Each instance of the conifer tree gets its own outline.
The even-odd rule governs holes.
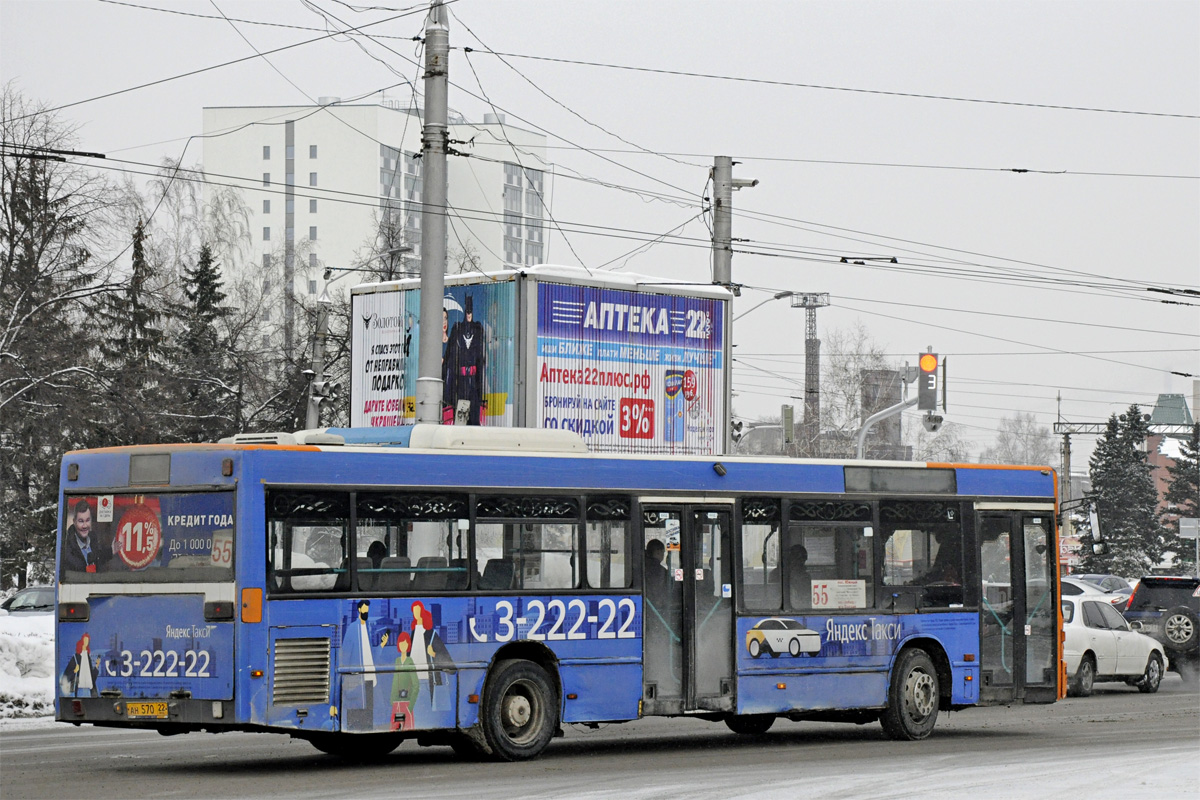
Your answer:
[[[1096,510],[1100,526],[1100,540],[1106,543],[1107,553],[1095,554],[1091,545],[1097,540],[1093,530],[1082,536],[1085,569],[1090,572],[1112,573],[1138,578],[1162,560],[1168,541],[1156,514],[1157,496],[1144,447],[1149,431],[1148,423],[1137,405],[1132,405],[1125,414],[1111,416],[1089,462],[1092,487],[1090,497]]]
[[[1196,542],[1178,539],[1179,517],[1200,518],[1200,422],[1192,425],[1188,438],[1183,441],[1180,455],[1168,469],[1169,483],[1164,499],[1168,502],[1169,515],[1167,527],[1174,540],[1171,544],[1175,546],[1182,573],[1196,574],[1195,552]]]
[[[177,399],[173,411],[179,421],[179,438],[193,442],[213,441],[231,433],[234,425],[230,411],[232,390],[229,385],[229,356],[219,324],[228,311],[222,305],[226,299],[219,269],[210,247],[203,244],[195,267],[184,269],[183,302],[177,310],[183,328],[179,345],[175,350],[178,355],[176,370]]]
[[[103,402],[97,421],[97,433],[103,443],[111,445],[146,444],[165,440],[163,419],[170,412],[166,405],[162,343],[160,293],[155,290],[155,276],[145,257],[145,233],[143,221],[138,220],[133,234],[131,270],[121,289],[103,295],[96,308],[94,318],[100,329],[99,364],[103,388]]]

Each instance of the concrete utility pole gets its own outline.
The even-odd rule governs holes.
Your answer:
[[[734,179],[732,175],[733,161],[731,157],[716,155],[712,172],[713,190],[713,252],[712,283],[725,287],[736,295],[731,275],[732,263],[732,193],[735,189],[755,187],[759,180]],[[726,419],[724,449],[725,454],[732,451],[732,377],[730,359],[725,357],[724,366]],[[725,316],[724,338],[728,354],[732,348],[732,314]]]
[[[442,380],[441,322],[446,264],[446,198],[447,175],[446,157],[448,133],[447,100],[449,45],[447,14],[440,0],[434,0],[427,18],[425,32],[425,120],[422,137],[424,203],[421,220],[420,324],[421,328],[416,389],[416,422],[440,424],[443,391]]]

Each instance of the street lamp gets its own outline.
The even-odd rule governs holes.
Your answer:
[[[796,293],[790,290],[786,290],[776,293],[771,297],[764,300],[734,318],[735,321],[744,317],[753,311],[770,302],[794,295]]]
[[[391,258],[397,255],[403,256],[414,252],[414,248],[409,245],[402,245],[378,254],[374,257],[382,261],[389,260],[386,280],[395,280],[393,272],[394,262]],[[323,277],[326,282],[330,281],[333,272],[347,273],[360,272],[371,263],[372,258],[355,266],[342,268],[325,266]],[[400,273],[406,276],[411,274],[407,270]],[[400,261],[403,265],[403,257]]]

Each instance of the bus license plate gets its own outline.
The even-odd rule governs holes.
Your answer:
[[[167,702],[126,702],[126,714],[127,718],[136,719],[167,719],[168,715]]]

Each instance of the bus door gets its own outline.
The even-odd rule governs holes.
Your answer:
[[[647,714],[671,714],[702,710],[731,711],[734,707],[733,680],[731,506],[722,505],[642,506],[645,547],[643,586],[644,675],[643,712]]]
[[[1052,548],[1053,505],[1023,504],[1019,506],[976,503],[976,529],[980,552],[981,703],[1032,702],[1052,702],[1056,697],[1058,650],[1057,607],[1053,592],[1057,553]]]

